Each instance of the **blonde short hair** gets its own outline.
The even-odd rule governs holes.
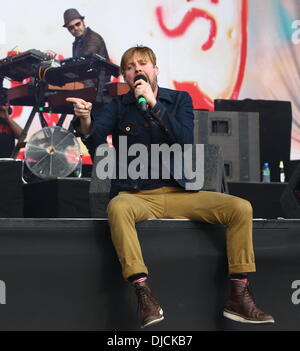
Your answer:
[[[156,66],[156,56],[153,51],[153,50],[148,47],[144,46],[134,46],[136,47],[132,47],[127,50],[126,50],[121,59],[120,69],[122,74],[124,75],[127,66],[129,61],[130,61],[135,53],[139,53],[142,57],[142,58],[147,59],[149,58],[153,65],[154,66]]]

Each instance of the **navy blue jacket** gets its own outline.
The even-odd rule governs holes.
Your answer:
[[[127,142],[128,148],[133,144],[143,144],[148,148],[153,144],[166,144],[171,145],[175,143],[179,144],[183,147],[186,144],[193,144],[194,117],[192,101],[190,96],[187,92],[179,91],[163,88],[158,88],[157,104],[145,115],[137,106],[136,99],[132,91],[126,94],[115,98],[108,104],[104,106],[100,112],[93,116],[93,125],[90,137],[86,139],[86,145],[97,147],[98,145],[106,143],[107,135],[112,135],[113,144],[118,154],[119,144],[119,136],[127,136]],[[170,180],[159,179],[155,180],[134,179],[113,179],[111,182],[111,197],[115,196],[118,192],[123,190],[130,191],[138,191],[144,189],[152,189],[167,185],[178,186],[184,187],[186,179],[176,180],[172,179],[172,174]],[[129,156],[128,163],[132,160]]]

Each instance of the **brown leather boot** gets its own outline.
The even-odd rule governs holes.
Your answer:
[[[245,323],[261,324],[268,323],[274,323],[274,319],[271,315],[267,314],[258,308],[251,293],[248,280],[247,282],[236,280],[231,280],[231,293],[225,305],[223,313],[224,316],[235,321]]]
[[[161,309],[159,302],[155,299],[149,286],[148,285],[147,281],[143,281],[145,282],[135,284],[135,291],[138,298],[138,307],[140,320],[141,324],[141,328],[142,328],[158,323],[164,319],[162,307]]]

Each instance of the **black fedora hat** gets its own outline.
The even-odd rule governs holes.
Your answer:
[[[85,17],[79,14],[78,10],[74,8],[69,8],[71,9],[67,9],[64,13],[64,23],[63,27],[67,27],[67,24],[71,21],[75,19],[84,19]]]

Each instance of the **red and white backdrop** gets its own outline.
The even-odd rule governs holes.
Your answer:
[[[159,71],[159,85],[166,87],[187,90],[192,96],[195,108],[204,108],[213,109],[213,102],[215,98],[230,99],[246,99],[244,98],[292,101],[293,115],[291,160],[300,160],[300,0],[294,0],[108,0],[72,0],[43,2],[36,0],[27,0],[23,2],[6,2],[1,3],[0,25],[0,58],[5,58],[10,50],[22,52],[33,48],[43,51],[54,51],[58,57],[70,57],[73,38],[63,26],[63,13],[65,9],[75,7],[85,16],[86,24],[104,37],[112,63],[119,64],[123,52],[129,47],[139,44],[150,46],[157,54]],[[13,116],[20,125],[24,126],[30,112],[29,107],[15,107]],[[58,115],[47,115],[50,126],[57,122]],[[32,125],[29,135],[40,128],[38,119]],[[5,81],[6,87],[14,86],[14,82]]]

